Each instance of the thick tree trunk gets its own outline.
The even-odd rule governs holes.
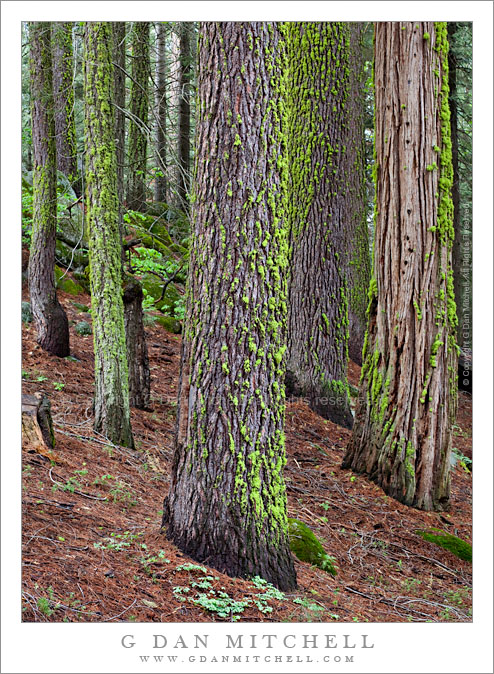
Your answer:
[[[454,233],[451,193],[452,179],[446,24],[390,22],[376,24],[375,90],[376,96],[376,223],[374,253],[374,280],[371,287],[368,332],[365,345],[360,395],[353,434],[343,464],[357,472],[365,472],[391,496],[406,504],[427,510],[445,508],[449,502],[451,432],[455,416],[457,391],[455,330],[456,322],[451,254]]]
[[[305,397],[313,410],[338,424],[351,428],[353,421],[349,400],[347,377],[348,345],[348,292],[345,262],[345,229],[347,218],[349,176],[355,166],[347,164],[346,142],[350,135],[345,106],[349,93],[349,51],[350,29],[348,24],[318,23],[287,23],[289,56],[288,133],[290,182],[288,192],[292,257],[291,263],[292,273],[289,297],[289,316],[287,382],[288,392]]]
[[[112,27],[111,22],[87,22],[85,29],[85,55],[84,81],[85,91],[86,189],[87,223],[89,235],[90,279],[91,291],[95,363],[95,429],[101,432],[114,443],[132,447],[133,443],[130,421],[128,378],[122,293],[121,244],[118,215],[116,155],[114,125],[113,98],[114,77],[112,61],[113,52]]]
[[[57,298],[54,274],[57,210],[56,155],[52,79],[51,42],[51,24],[47,22],[31,22],[30,27],[30,37],[31,43],[30,66],[31,105],[33,160],[33,222],[28,273],[31,304],[38,342],[43,349],[57,356],[64,357],[70,355],[68,321],[64,310]]]
[[[296,579],[289,546],[283,467],[285,463],[284,436],[284,398],[287,252],[288,244],[278,166],[283,169],[284,137],[280,96],[285,48],[274,23],[208,23],[200,27],[198,92],[199,114],[196,142],[195,195],[186,323],[184,332],[175,453],[170,491],[164,505],[164,520],[169,538],[189,555],[235,577],[261,576],[283,589],[294,588]]]
[[[350,24],[349,65],[349,85],[348,96],[345,103],[347,121],[342,130],[342,140],[346,148],[345,153],[347,169],[346,178],[348,187],[345,193],[347,202],[344,207],[346,240],[344,250],[348,289],[348,316],[349,320],[348,347],[349,357],[357,364],[362,365],[362,351],[367,321],[366,311],[368,302],[368,293],[371,276],[371,263],[367,217],[367,201],[365,171],[365,82],[363,40],[363,24]]]
[[[150,27],[149,22],[135,22],[133,26],[132,47],[132,57],[130,97],[129,146],[129,162],[127,192],[127,208],[140,211],[145,210],[146,196],[147,135],[148,131],[148,93],[150,66],[149,49]]]
[[[190,87],[192,70],[190,36],[191,25],[187,23],[182,23],[180,31],[180,61],[179,94],[178,157],[179,170],[178,179],[178,195],[181,207],[185,208],[187,204],[187,197],[189,188],[190,166]]]
[[[150,403],[150,375],[148,355],[144,329],[142,304],[143,298],[142,285],[135,279],[128,279],[125,285],[123,294],[124,310],[129,384],[129,400],[131,406],[141,409],[149,409]]]
[[[73,63],[72,22],[58,22],[52,24],[53,72],[53,86],[55,106],[55,120],[57,167],[69,180],[77,196],[81,196],[81,187],[77,162],[77,148],[74,111]]]
[[[154,197],[156,202],[165,202],[167,199],[167,156],[166,151],[167,107],[166,56],[166,46],[167,28],[163,23],[158,23],[156,28],[157,34],[156,42],[157,50],[156,75],[156,91],[155,96],[156,118],[156,134],[155,147],[156,165],[161,175],[157,175],[155,182],[155,192]]]
[[[124,171],[125,161],[125,106],[126,102],[125,87],[125,72],[126,60],[125,56],[126,22],[113,22],[113,33],[114,47],[113,51],[114,73],[114,90],[115,132],[117,187],[119,222],[120,228],[123,236]]]

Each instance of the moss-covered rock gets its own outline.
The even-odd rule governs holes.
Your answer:
[[[169,332],[176,334],[180,334],[182,330],[182,325],[180,321],[173,317],[169,316],[161,316],[156,319],[157,323],[163,327]]]
[[[327,554],[320,542],[308,526],[302,522],[296,519],[288,518],[290,549],[301,561],[308,562],[334,576],[338,575],[334,559]]]
[[[32,313],[31,306],[29,302],[22,302],[21,309],[22,322],[24,323],[28,323],[32,322],[33,318]]]
[[[55,266],[55,279],[56,287],[62,291],[72,295],[76,295],[83,294],[85,291],[81,284],[80,284],[69,277],[64,270],[57,266]]]
[[[167,287],[164,297],[161,301],[154,305],[156,309],[170,316],[174,316],[176,306],[176,302],[180,300],[181,296],[173,283],[170,283]],[[159,278],[151,274],[144,274],[141,278],[143,288],[144,296],[154,298],[154,300],[158,300],[162,294],[163,283]]]
[[[83,304],[76,302],[70,302],[79,313],[90,313],[90,308],[87,306]]]
[[[71,267],[71,269],[76,269],[83,270],[88,264],[88,255],[87,251],[85,252],[79,248],[71,247],[57,238],[55,254],[57,261],[66,267]]]
[[[442,530],[434,528],[430,528],[425,530],[418,530],[415,532],[425,540],[433,543],[447,550],[462,560],[472,562],[472,546],[467,542],[457,537]]]
[[[74,329],[76,333],[82,336],[87,336],[92,334],[92,330],[91,326],[88,322],[84,321],[81,321],[76,324],[75,323]]]

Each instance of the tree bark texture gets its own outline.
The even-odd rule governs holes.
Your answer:
[[[116,157],[117,187],[119,222],[122,235],[123,235],[123,217],[125,150],[125,117],[126,95],[125,81],[126,53],[126,22],[113,22],[113,51],[114,73],[114,93],[115,135]]]
[[[180,53],[179,96],[178,161],[179,165],[178,182],[178,195],[181,207],[184,208],[187,204],[187,197],[189,188],[190,168],[190,131],[191,127],[190,118],[190,88],[192,72],[190,32],[192,24],[183,22],[180,28]]]
[[[130,98],[129,145],[128,150],[129,160],[127,194],[127,207],[132,210],[141,211],[145,209],[146,197],[146,175],[147,153],[149,76],[150,72],[149,42],[150,34],[150,22],[133,22],[132,47]]]
[[[128,370],[129,384],[129,401],[131,406],[141,409],[149,409],[150,403],[150,375],[148,355],[143,320],[143,312],[142,305],[143,297],[142,286],[138,280],[130,278],[125,284],[123,296]]]
[[[348,289],[346,271],[345,232],[350,174],[356,168],[347,162],[346,146],[348,121],[346,107],[349,95],[349,64],[350,24],[322,22],[286,23],[288,34],[289,71],[288,109],[289,127],[288,135],[290,180],[288,186],[289,218],[292,253],[289,314],[287,381],[288,391],[306,398],[311,408],[320,415],[346,427],[352,427],[353,419],[350,407],[347,378],[348,344]]]
[[[155,193],[154,197],[156,202],[165,202],[167,199],[167,164],[166,141],[167,117],[168,112],[167,99],[167,84],[166,77],[167,73],[166,62],[166,49],[167,27],[162,23],[158,23],[156,27],[156,48],[157,52],[156,71],[156,88],[155,99],[156,117],[155,162],[160,174],[156,176],[155,185]]]
[[[170,491],[164,505],[164,520],[169,538],[190,556],[232,576],[261,576],[284,590],[295,587],[296,579],[289,545],[283,468],[285,464],[284,433],[284,394],[288,245],[282,198],[284,139],[281,94],[285,46],[274,23],[207,23],[201,24],[199,38],[198,117],[193,207],[193,238],[189,268],[187,311],[183,342],[175,453]]]
[[[128,379],[122,289],[121,243],[118,216],[116,158],[113,99],[114,77],[112,61],[113,52],[112,27],[111,22],[87,22],[85,29],[84,77],[85,93],[86,185],[87,223],[89,234],[90,283],[91,291],[95,364],[95,430],[100,431],[114,443],[132,447],[133,441],[130,423]]]
[[[77,162],[77,147],[74,112],[73,61],[72,22],[54,22],[52,26],[53,72],[53,86],[55,106],[55,120],[57,167],[70,181],[77,196],[81,196],[81,187]]]
[[[452,267],[453,220],[450,118],[448,99],[448,45],[445,23],[377,23],[375,36],[376,154],[376,214],[374,256],[374,278],[370,292],[368,331],[364,348],[361,387],[353,434],[343,463],[344,467],[368,474],[389,495],[406,504],[427,510],[446,508],[449,502],[451,433],[456,411],[457,383],[456,311]]]
[[[30,27],[30,75],[33,163],[33,221],[28,273],[30,297],[33,317],[37,333],[37,341],[43,349],[59,357],[64,357],[70,354],[68,321],[64,310],[57,298],[54,273],[56,236],[57,206],[56,155],[54,110],[52,83],[51,30],[50,22],[31,22]]]
[[[349,91],[346,103],[346,112],[347,120],[342,129],[342,142],[346,146],[345,153],[347,169],[347,187],[345,191],[346,203],[344,207],[345,219],[345,241],[344,250],[348,289],[348,347],[349,357],[357,364],[362,365],[362,351],[367,322],[366,312],[368,301],[368,292],[371,276],[371,262],[367,216],[367,200],[365,170],[365,85],[363,39],[363,23],[350,23],[349,28]]]

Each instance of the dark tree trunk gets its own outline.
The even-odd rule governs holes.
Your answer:
[[[288,392],[305,397],[313,411],[346,427],[351,427],[353,422],[349,401],[347,377],[348,347],[348,292],[346,272],[345,229],[347,219],[349,176],[355,167],[347,164],[345,149],[350,133],[343,128],[350,128],[345,106],[349,93],[349,24],[319,23],[287,23],[288,36],[289,72],[288,114],[290,126],[288,132],[290,184],[288,188],[292,258],[291,262],[292,276],[290,285],[287,378]]]
[[[149,409],[150,403],[150,376],[149,363],[143,321],[143,312],[142,307],[143,295],[141,283],[135,279],[128,279],[125,285],[123,294],[127,356],[129,375],[129,400],[131,406],[141,409]]]
[[[113,22],[113,31],[114,47],[113,51],[114,73],[114,93],[115,131],[116,161],[119,223],[122,234],[123,234],[123,218],[124,184],[125,146],[125,106],[126,102],[125,75],[126,60],[125,55],[126,43],[126,22]]]
[[[135,22],[133,26],[132,45],[132,58],[130,94],[129,147],[128,151],[129,159],[127,194],[127,205],[129,209],[140,211],[145,210],[146,198],[146,176],[148,121],[148,92],[150,67],[149,48],[150,26],[149,22]]]
[[[156,165],[159,171],[155,181],[155,192],[154,197],[156,202],[165,202],[167,199],[167,159],[166,146],[167,110],[166,53],[166,47],[167,27],[159,22],[156,28],[157,34],[156,91],[155,97],[156,99],[156,143],[155,147]]]
[[[363,37],[363,24],[350,24],[349,65],[349,73],[348,96],[345,103],[347,121],[342,130],[342,143],[346,146],[345,155],[347,169],[346,174],[347,188],[345,192],[346,202],[344,207],[345,219],[345,242],[344,251],[348,288],[348,349],[349,357],[357,364],[362,365],[362,351],[367,321],[366,311],[368,302],[368,293],[371,275],[371,263],[367,217],[367,202],[365,168],[365,83]]]
[[[95,428],[116,444],[133,447],[133,440],[130,422],[129,398],[122,287],[121,242],[118,215],[116,158],[113,98],[114,89],[112,24],[108,22],[88,22],[85,27],[84,44],[85,48],[84,79],[85,100],[86,188],[87,223],[89,234],[90,281],[91,291],[95,366]]]
[[[232,576],[250,577],[257,574],[283,589],[293,588],[297,582],[289,546],[283,467],[285,463],[284,432],[284,396],[286,308],[287,236],[278,163],[284,152],[281,89],[285,46],[274,23],[210,23],[200,24],[198,98],[200,111],[196,138],[195,195],[186,323],[184,332],[175,453],[170,491],[164,505],[164,520],[169,538],[190,556]]]
[[[69,180],[77,196],[81,196],[81,187],[77,162],[77,148],[74,111],[73,62],[72,22],[57,22],[52,24],[53,72],[53,86],[55,106],[55,120],[57,167]]]
[[[376,166],[376,222],[374,252],[374,270],[360,394],[353,433],[343,465],[368,475],[380,485],[387,494],[406,504],[427,510],[445,508],[449,502],[451,434],[456,412],[457,392],[455,327],[457,322],[451,261],[451,250],[454,236],[451,188],[453,179],[448,96],[448,45],[445,23],[388,22],[376,24],[375,57],[376,127],[375,132]]]
[[[47,22],[31,22],[30,27],[31,50],[30,55],[31,115],[32,123],[33,171],[33,222],[28,273],[31,304],[38,342],[43,349],[57,356],[64,357],[70,355],[68,321],[64,310],[57,298],[54,273],[57,212],[56,155],[52,78],[51,43],[51,24]]]
[[[192,63],[190,38],[191,24],[183,23],[180,29],[180,63],[179,86],[179,120],[178,139],[179,143],[178,152],[179,173],[178,176],[178,195],[181,207],[187,206],[187,197],[189,188],[190,166],[190,87],[192,71]]]

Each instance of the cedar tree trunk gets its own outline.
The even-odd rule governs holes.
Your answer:
[[[449,502],[451,433],[456,411],[457,381],[456,311],[452,270],[453,212],[451,189],[453,180],[448,93],[448,45],[445,23],[377,23],[375,36],[376,152],[376,221],[374,251],[374,278],[370,292],[368,331],[364,348],[361,387],[354,428],[343,465],[368,475],[389,495],[406,504],[427,510],[445,508]]]

